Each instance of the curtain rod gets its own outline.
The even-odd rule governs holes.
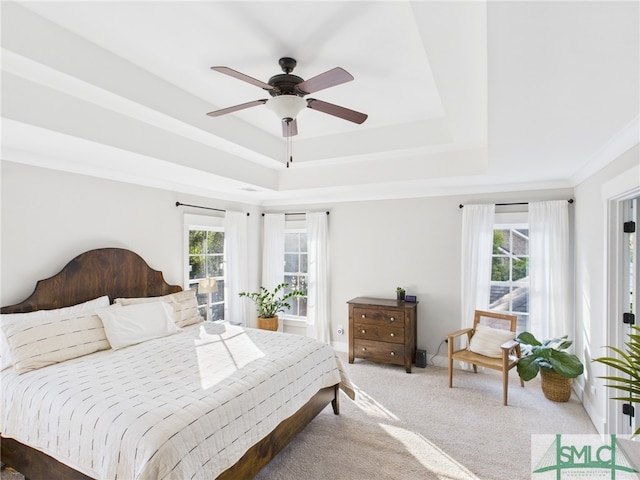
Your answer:
[[[177,207],[182,206],[204,209],[209,210],[223,212],[227,212],[225,211],[227,210],[210,207],[195,205],[189,204],[185,204],[180,202],[176,202],[175,206]],[[247,216],[251,216],[249,212],[247,212]]]
[[[496,203],[495,206],[502,206],[521,205],[527,205],[530,203],[528,202],[513,202],[509,203]],[[566,201],[570,204],[574,203],[574,199],[571,198]],[[463,204],[459,204],[459,208],[461,209],[465,206]]]
[[[284,213],[285,216],[290,215],[306,215],[307,212],[288,212]],[[262,216],[265,216],[266,213],[281,213],[279,212],[264,212],[263,211]],[[331,213],[328,211],[326,211],[326,214],[328,215]]]

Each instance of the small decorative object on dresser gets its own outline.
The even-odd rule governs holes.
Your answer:
[[[417,303],[407,303],[399,300],[362,297],[358,297],[347,302],[349,306],[349,363],[353,363],[355,358],[361,358],[377,362],[404,366],[407,373],[411,373],[413,362],[416,354],[417,324]]]
[[[404,301],[405,299],[405,293],[406,293],[405,289],[401,287],[397,287],[396,290],[397,300],[400,301]]]

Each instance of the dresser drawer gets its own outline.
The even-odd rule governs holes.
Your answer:
[[[371,323],[389,325],[395,325],[404,326],[405,314],[403,311],[387,309],[378,309],[372,308],[354,307],[354,321],[361,323]]]
[[[405,331],[403,323],[394,327],[382,322],[361,322],[358,318],[354,322],[355,327],[353,332],[354,338],[395,343],[404,343],[404,335]]]
[[[387,363],[401,365],[405,364],[404,347],[402,344],[392,343],[362,339],[354,339],[354,353],[356,357],[366,359],[377,362]]]

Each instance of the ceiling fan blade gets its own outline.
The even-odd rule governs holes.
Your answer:
[[[315,99],[307,99],[307,107],[311,109],[320,111],[324,113],[338,117],[361,125],[368,117],[368,115],[360,112],[326,102]]]
[[[341,84],[354,80],[354,77],[345,70],[340,67],[337,67],[328,71],[306,80],[296,85],[296,89],[305,94],[314,93],[321,90]]]
[[[266,103],[268,99],[261,99],[221,109],[207,113],[208,116],[215,117],[241,110]]]
[[[282,127],[283,137],[289,137],[294,136],[298,134],[297,125],[297,121],[298,120],[295,119],[291,120],[283,120],[282,123]]]
[[[246,82],[264,89],[267,90],[274,90],[273,86],[254,78],[232,69],[228,67],[222,66],[215,66],[210,68],[213,70],[222,73]]]

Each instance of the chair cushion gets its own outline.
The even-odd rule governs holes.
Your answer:
[[[501,345],[506,342],[515,338],[515,332],[508,330],[498,329],[479,324],[476,329],[469,346],[469,350],[475,353],[489,357],[498,358],[502,356]]]

